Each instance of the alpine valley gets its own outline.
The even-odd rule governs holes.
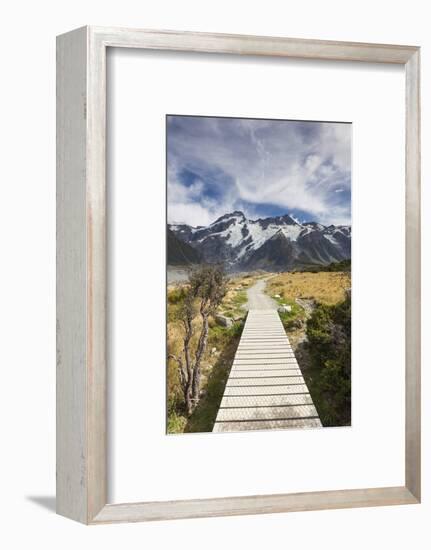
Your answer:
[[[314,222],[299,222],[287,214],[282,216],[263,218],[255,220],[247,219],[240,210],[222,216],[208,226],[193,227],[182,223],[169,224],[167,242],[168,265],[175,266],[189,265],[199,263],[224,263],[229,271],[241,271],[262,270],[276,272],[323,266],[351,258],[351,227],[346,225],[331,225],[327,226]]]

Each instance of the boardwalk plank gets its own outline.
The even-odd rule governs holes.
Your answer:
[[[305,405],[312,404],[312,399],[308,393],[301,394],[293,394],[249,396],[236,396],[232,397],[226,396],[223,398],[220,406],[221,408],[232,407],[257,407],[289,405]]]
[[[253,386],[239,387],[233,386],[225,388],[224,396],[231,396],[272,395],[289,394],[308,393],[308,389],[304,382],[303,384],[292,385],[288,386],[284,385],[255,387]]]
[[[321,423],[279,316],[275,310],[250,310],[234,360],[214,426],[213,432],[226,432],[250,430],[314,427],[321,427]]]
[[[302,376],[301,370],[297,369],[275,369],[265,368],[262,370],[243,370],[233,369],[230,376],[230,379],[249,378],[260,378],[278,376]]]
[[[233,432],[259,430],[270,430],[294,428],[317,428],[322,426],[319,418],[311,418],[309,419],[272,420],[236,422],[216,422],[214,426],[213,432]]]
[[[285,377],[277,377],[255,378],[250,378],[246,379],[242,378],[235,378],[229,377],[227,384],[227,386],[231,387],[242,386],[257,386],[280,385],[304,384],[303,376]]]
[[[289,360],[285,360],[284,362],[260,362],[256,363],[238,362],[234,363],[231,370],[231,376],[233,372],[242,371],[259,371],[268,369],[269,370],[273,370],[286,369],[284,370],[298,369],[299,367],[296,362],[289,362]]]
[[[220,409],[217,418],[218,422],[231,421],[258,420],[282,420],[294,418],[308,418],[318,416],[314,405],[295,405],[293,406],[285,405],[283,406],[251,407],[223,408]]]
[[[237,350],[247,350],[287,350],[292,351],[290,344],[282,342],[271,342],[267,343],[261,342],[255,342],[251,343],[248,342],[241,343]]]
[[[296,359],[294,358],[270,359],[235,359],[233,364],[234,366],[257,365],[287,365],[292,364],[296,365],[297,363]]]
[[[291,363],[273,364],[254,364],[250,365],[246,364],[241,364],[233,365],[232,370],[237,372],[246,371],[251,372],[256,371],[260,371],[268,369],[273,370],[295,370],[299,368],[296,362]]]

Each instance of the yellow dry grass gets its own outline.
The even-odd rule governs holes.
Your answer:
[[[351,287],[351,274],[344,272],[326,272],[310,273],[290,272],[276,275],[269,280],[267,286],[269,294],[273,295],[278,294],[283,298],[287,300],[294,300],[297,298],[308,299],[312,299],[325,304],[334,304],[344,299],[345,294],[345,290]]]

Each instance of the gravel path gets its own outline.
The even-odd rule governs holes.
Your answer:
[[[248,303],[245,305],[248,310],[252,309],[265,310],[277,310],[278,304],[274,300],[264,293],[266,285],[266,281],[261,279],[256,282],[256,284],[251,287],[247,290],[247,295]]]

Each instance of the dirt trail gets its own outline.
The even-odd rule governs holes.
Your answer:
[[[247,291],[247,296],[248,302],[245,306],[246,309],[271,310],[277,310],[278,304],[271,298],[265,294],[266,280],[260,279],[251,287]]]

